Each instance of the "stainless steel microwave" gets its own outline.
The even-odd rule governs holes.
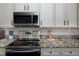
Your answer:
[[[25,26],[32,27],[30,26],[39,27],[39,13],[37,12],[14,12],[13,15],[13,22],[14,26],[22,26],[20,27]]]

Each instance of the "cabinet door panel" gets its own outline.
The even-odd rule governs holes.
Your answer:
[[[11,26],[11,22],[13,19],[13,4],[11,3],[1,3],[0,6],[0,26],[4,26],[2,27],[7,26]]]
[[[79,56],[79,49],[77,48],[64,48],[63,51],[63,55],[66,56]]]
[[[65,8],[66,4],[64,3],[56,3],[55,6],[55,15],[56,27],[64,27],[66,24],[65,20],[66,18],[66,6]]]
[[[19,11],[17,12],[22,11],[26,11],[28,6],[28,4],[24,3],[15,3],[14,6],[14,11]]]
[[[61,56],[62,54],[62,49],[58,48],[42,48],[41,51],[41,55],[44,56]]]
[[[34,11],[35,12],[39,11],[39,3],[29,3],[29,11]]]
[[[49,48],[42,48],[41,51],[41,55],[44,56],[50,56],[51,54],[50,53],[51,49]]]
[[[77,25],[77,4],[75,3],[67,3],[67,20],[69,20],[69,25],[68,26],[72,27],[76,27]]]
[[[0,56],[5,56],[5,48],[0,48]]]
[[[54,4],[48,3],[44,3],[40,4],[40,19],[42,22],[41,28],[42,27],[53,27],[54,25]]]

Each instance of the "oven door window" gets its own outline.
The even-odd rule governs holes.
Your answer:
[[[14,23],[17,24],[28,24],[32,23],[31,19],[31,15],[15,15],[14,18]]]

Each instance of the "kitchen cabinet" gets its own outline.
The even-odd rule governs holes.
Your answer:
[[[56,27],[76,27],[77,25],[77,4],[73,3],[56,3],[55,6],[55,15]]]
[[[79,26],[79,2],[77,5],[77,11],[78,15],[77,13],[78,21],[77,23],[78,23],[77,26],[78,24],[78,28]]]
[[[41,55],[44,56],[79,56],[79,48],[41,48]]]
[[[28,6],[28,4],[24,3],[15,3],[14,6],[14,11],[21,12],[19,11],[23,12],[21,11],[26,11]]]
[[[67,26],[73,27],[77,27],[77,4],[75,3],[68,3],[67,6]]]
[[[77,13],[78,23],[77,21],[78,24],[77,24],[79,28],[79,3],[77,5]]]
[[[40,10],[38,10],[39,8],[39,4],[37,3],[15,3],[14,6],[14,11],[21,12],[31,11],[36,12]]]
[[[40,14],[40,27],[53,27],[54,25],[54,4],[52,3],[41,3],[39,8]]]
[[[44,56],[61,56],[62,54],[62,49],[60,48],[41,48],[41,55]]]
[[[38,12],[39,12],[39,3],[29,3],[29,11]]]
[[[55,21],[56,25],[55,23],[56,27],[64,27],[66,24],[66,16],[65,18],[66,14],[66,6],[65,8],[66,4],[64,3],[56,3],[55,6]]]
[[[79,48],[63,48],[63,52],[62,50],[63,53],[63,56],[79,56]]]
[[[0,47],[0,56],[5,56],[6,52],[5,54],[5,48]]]
[[[5,25],[5,27],[8,26],[6,27],[12,26],[11,21],[12,23],[13,17],[13,4],[11,3],[0,3],[0,26],[4,27]]]

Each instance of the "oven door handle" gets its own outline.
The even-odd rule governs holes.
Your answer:
[[[7,52],[12,52],[21,53],[24,52],[22,53],[26,52],[24,53],[29,52],[36,52],[41,50],[39,49],[36,49],[34,50],[23,51],[19,51],[7,50]]]

